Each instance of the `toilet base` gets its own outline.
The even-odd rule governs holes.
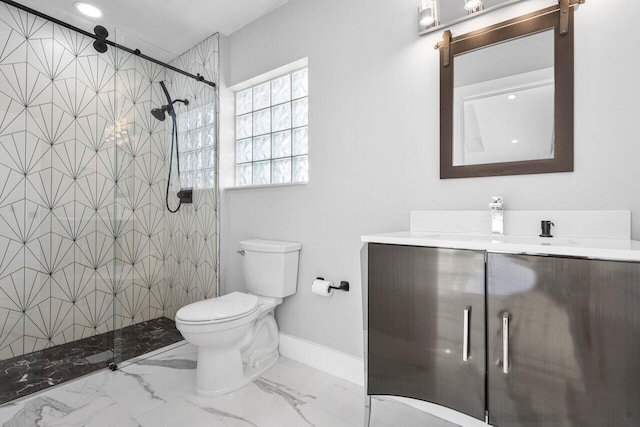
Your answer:
[[[279,334],[272,310],[255,321],[249,336],[247,344],[239,348],[231,348],[227,351],[223,351],[220,347],[213,348],[207,347],[199,347],[197,364],[195,394],[201,397],[214,397],[234,391],[253,381],[268,369],[275,364],[279,357],[278,347],[279,343]]]
[[[213,389],[206,387],[198,386],[198,379],[196,382],[196,387],[194,391],[197,396],[205,398],[210,398],[226,394],[234,391],[252,382],[276,363],[279,357],[279,353],[278,352],[261,362],[261,369],[252,369],[249,375],[236,382],[228,383],[217,388]],[[197,370],[196,378],[203,378],[201,372]],[[198,354],[198,358],[200,361],[200,354]],[[199,362],[197,366],[201,366]]]

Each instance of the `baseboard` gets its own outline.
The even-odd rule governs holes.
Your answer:
[[[280,343],[279,350],[281,355],[330,374],[360,386],[364,386],[364,364],[363,360],[354,356],[314,343],[282,333],[280,333]]]

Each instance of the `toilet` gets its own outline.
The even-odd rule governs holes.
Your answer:
[[[274,309],[286,297],[296,293],[300,243],[268,240],[246,240],[239,243],[247,292],[235,292],[219,297],[193,303],[179,309],[176,315],[176,326],[187,341],[198,347],[195,393],[199,396],[210,397],[230,392],[252,381],[275,363],[278,359],[279,332],[274,316]]]

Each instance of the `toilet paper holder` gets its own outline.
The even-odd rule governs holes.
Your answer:
[[[349,292],[350,286],[349,287],[349,282],[345,281],[341,281],[339,286],[330,286],[329,288],[331,289]],[[318,277],[315,279],[320,280],[326,280],[322,277]]]

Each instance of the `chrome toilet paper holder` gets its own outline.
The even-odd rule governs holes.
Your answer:
[[[345,281],[341,281],[339,286],[329,286],[329,289],[331,289],[349,292],[350,287],[349,282]],[[320,280],[326,280],[322,277],[318,277],[315,279]]]

